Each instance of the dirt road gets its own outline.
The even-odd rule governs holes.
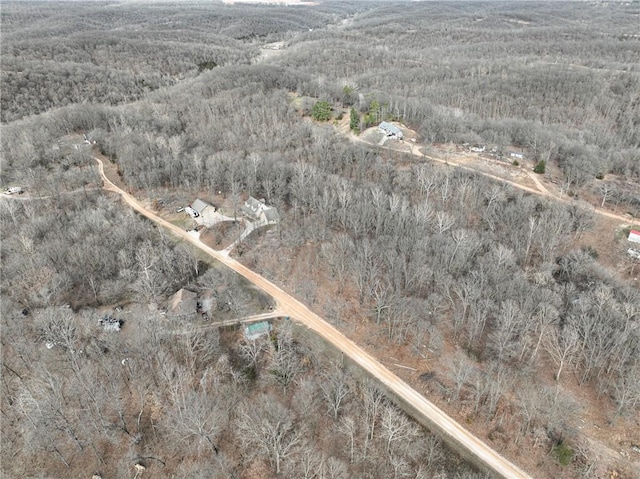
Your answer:
[[[423,146],[419,144],[413,144],[411,152],[406,153],[435,162],[455,167],[480,175],[487,177],[500,182],[509,184],[514,187],[530,193],[551,198],[566,203],[574,203],[574,200],[568,197],[558,196],[545,187],[538,177],[534,173],[527,172],[528,177],[535,183],[536,187],[535,189],[517,182],[506,179],[478,169],[460,164],[453,159],[446,160],[426,155],[419,149]],[[587,207],[586,205],[579,203],[575,203],[597,215],[608,217],[626,223],[633,221],[632,219],[594,206]],[[349,139],[374,147],[387,149],[391,151],[397,151],[390,147],[380,144],[370,142],[359,136],[353,135],[348,129],[340,128],[340,124],[336,130],[343,135],[347,135]],[[348,118],[350,115],[344,115]]]
[[[476,464],[498,476],[508,479],[531,478],[527,474],[514,465],[469,432],[348,338],[297,300],[269,281],[232,258],[203,244],[198,238],[152,213],[133,197],[112,183],[105,175],[102,160],[95,158],[99,165],[99,170],[104,182],[104,189],[119,194],[127,204],[142,215],[200,249],[241,275],[268,294],[272,296],[277,303],[279,311],[311,329],[343,353],[373,377],[382,383],[386,389],[414,410],[413,414],[420,422],[431,425],[432,432],[439,432],[445,441]]]
[[[197,326],[184,330],[172,331],[168,334],[175,335],[188,335],[200,332],[205,332],[209,330],[222,328],[231,326],[244,325],[267,320],[272,319],[281,318],[287,314],[279,309],[261,314],[228,320],[215,322],[210,322],[210,323]]]

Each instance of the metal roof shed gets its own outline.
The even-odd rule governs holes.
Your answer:
[[[272,325],[266,321],[255,323],[245,327],[244,332],[246,338],[250,340],[254,340],[264,335],[268,335],[272,330]]]

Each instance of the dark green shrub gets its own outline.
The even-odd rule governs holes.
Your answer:
[[[350,129],[357,132],[359,131],[360,121],[360,116],[356,109],[352,108],[350,112]]]
[[[318,101],[312,109],[312,116],[314,120],[319,121],[327,121],[331,118],[332,108],[330,104],[326,101]]]
[[[546,164],[545,160],[542,160],[538,162],[533,171],[538,174],[544,174],[546,169]]]
[[[216,62],[212,61],[203,61],[198,64],[198,72],[202,72],[206,70],[210,70],[216,67],[218,67],[217,66]]]

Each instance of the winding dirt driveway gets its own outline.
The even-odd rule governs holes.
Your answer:
[[[128,205],[142,215],[198,248],[244,277],[252,283],[274,298],[277,303],[277,309],[310,329],[330,343],[377,380],[412,411],[412,415],[420,422],[428,426],[435,433],[439,433],[448,444],[478,466],[495,475],[507,479],[530,479],[529,475],[510,462],[468,431],[407,384],[378,361],[303,304],[263,277],[222,252],[213,249],[204,244],[195,236],[159,217],[144,207],[138,200],[118,187],[107,178],[104,172],[104,165],[100,159],[94,158],[98,163],[105,190],[119,194]]]
[[[575,202],[570,198],[557,195],[544,186],[536,174],[527,171],[527,175],[535,184],[537,188],[532,188],[523,184],[500,177],[472,167],[461,164],[454,159],[442,159],[427,155],[419,150],[424,146],[416,143],[412,145],[405,141],[405,143],[412,147],[411,152],[403,152],[411,155],[431,161],[454,167],[487,177],[499,182],[508,184],[526,192],[546,197],[569,204]],[[353,135],[348,128],[348,121],[349,115],[344,115],[347,119],[347,129],[344,128],[344,121],[336,128],[340,134],[345,135],[351,140],[376,148],[381,148],[393,151],[399,151],[383,144],[370,142],[359,136]],[[574,203],[579,206],[595,214],[618,220],[625,223],[633,222],[632,218],[617,214],[604,209],[579,203]]]

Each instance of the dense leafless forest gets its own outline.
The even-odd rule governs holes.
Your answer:
[[[268,339],[251,342],[236,329],[200,329],[196,320],[172,321],[161,313],[168,297],[181,287],[211,291],[219,304],[212,321],[241,317],[267,309],[270,300],[148,223],[102,190],[93,155],[104,155],[131,193],[157,205],[207,196],[232,217],[249,194],[279,208],[281,222],[270,234],[257,234],[242,244],[238,259],[299,298],[375,354],[398,355],[417,373],[405,378],[495,448],[538,477],[633,477],[640,459],[640,293],[637,286],[638,260],[626,255],[626,233],[640,213],[640,13],[638,2],[416,2],[322,1],[312,6],[27,1],[2,3],[2,186],[23,186],[25,194],[0,200],[2,227],[2,472],[7,477],[133,477],[140,463],[155,477],[459,478],[482,477],[393,405],[393,398],[286,322]],[[517,151],[536,164],[545,163],[568,198],[594,193],[628,213],[629,221],[618,230],[582,204],[528,194],[505,183],[389,149],[372,147],[335,128],[346,114],[357,132],[384,120],[403,123],[427,146],[490,145],[498,151]],[[120,333],[103,331],[97,320],[118,313],[126,321]],[[330,121],[312,120],[317,102],[329,103]]]

